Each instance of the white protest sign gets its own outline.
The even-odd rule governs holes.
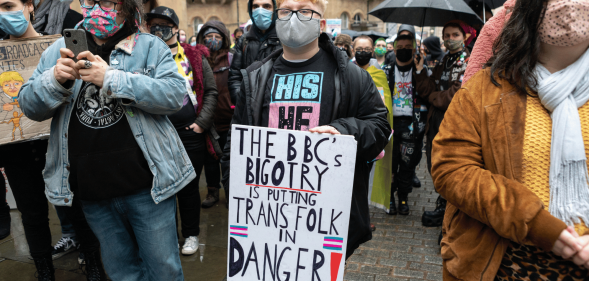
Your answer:
[[[357,144],[353,137],[247,126],[233,125],[231,139],[231,155],[228,253],[228,280],[335,281],[343,278]]]
[[[335,35],[339,35],[341,32],[342,22],[341,24],[341,19],[327,19],[326,22],[326,30],[327,32]]]

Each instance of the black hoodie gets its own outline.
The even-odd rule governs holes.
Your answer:
[[[261,61],[278,49],[282,49],[280,42],[275,29],[275,18],[273,18],[273,22],[263,35],[254,22],[250,30],[236,42],[234,49],[235,51],[234,56],[229,75],[229,88],[232,102],[235,104],[240,91],[240,86],[242,79],[241,70],[246,68],[256,61]],[[248,1],[248,11],[252,19],[252,4],[253,0]],[[274,7],[276,7],[276,2],[273,0]]]
[[[442,62],[445,55],[441,48],[441,44],[439,38],[435,36],[430,36],[423,41],[424,46],[428,49],[429,53],[426,58],[426,65],[433,67],[435,65],[431,65],[428,63],[436,64]]]

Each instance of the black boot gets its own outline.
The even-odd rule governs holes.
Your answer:
[[[408,215],[409,213],[408,199],[408,195],[406,194],[402,194],[398,192],[397,193],[399,202],[398,213],[401,215]]]
[[[390,208],[387,214],[390,215],[397,215],[397,210],[395,202],[394,193],[392,195],[391,193]]]
[[[100,251],[97,250],[92,252],[84,252],[84,263],[79,267],[83,268],[83,271],[86,275],[86,279],[89,281],[106,281],[106,275],[104,271],[101,259]]]
[[[414,175],[412,182],[412,186],[416,188],[420,188],[421,187],[421,183],[418,177],[416,176],[418,175]]]
[[[34,261],[37,270],[36,274],[35,274],[39,281],[55,281],[55,270],[53,265],[51,256],[47,256],[49,257],[39,258],[35,258]]]
[[[226,199],[226,203],[225,203],[227,210],[228,208],[230,199],[229,198],[229,191],[228,189],[224,187],[223,189],[224,189]]]
[[[4,215],[0,215],[0,240],[1,240],[9,236],[10,234],[11,224],[11,220],[10,213],[8,213]],[[1,190],[1,192],[4,192],[4,190]]]
[[[434,227],[441,226],[443,221],[444,216],[446,207],[446,200],[440,196],[439,195],[436,201],[436,209],[433,211],[425,211],[422,216],[422,222],[423,226],[430,227]]]

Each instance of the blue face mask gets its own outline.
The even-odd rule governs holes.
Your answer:
[[[194,47],[195,46],[198,44],[195,42],[191,42],[190,45]]]
[[[260,7],[252,11],[252,14],[253,20],[255,24],[259,29],[263,30],[267,30],[270,26],[272,23],[272,18],[273,12]]]
[[[23,13],[24,11],[24,7],[22,11],[0,12],[0,29],[6,32],[7,34],[18,37],[22,36],[26,31],[29,25],[27,18],[26,20]]]

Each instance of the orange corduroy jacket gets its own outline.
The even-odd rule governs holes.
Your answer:
[[[444,280],[494,280],[506,250],[511,241],[519,243],[532,243],[546,251],[550,251],[566,225],[543,208],[542,200],[522,183],[522,169],[526,106],[526,96],[519,93],[508,82],[499,80],[501,88],[491,83],[489,70],[485,69],[480,71],[456,93],[446,113],[438,134],[433,143],[432,162],[432,175],[436,189],[448,202],[443,224],[442,254],[444,269]]]

